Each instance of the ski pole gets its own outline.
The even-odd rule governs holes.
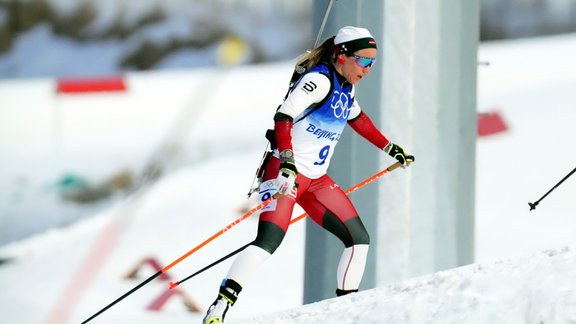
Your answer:
[[[101,314],[113,306],[139,289],[170,269],[183,260],[221,235],[267,205],[277,197],[273,196],[258,205],[224,228],[217,232],[207,239],[174,261],[170,264],[146,279],[135,287],[112,302],[81,323],[82,324],[87,323]]]
[[[534,210],[541,200],[542,200],[556,188],[574,173],[576,172],[576,168],[569,173],[545,194],[538,200],[536,202],[532,203],[528,203],[530,207],[530,211]]]
[[[323,20],[319,29],[316,40],[315,39],[314,48],[315,48],[319,45],[323,32],[324,28],[330,13],[333,3],[334,0],[329,0],[329,2],[325,11],[324,15]]]
[[[267,205],[274,200],[278,196],[274,195],[274,196],[261,203],[224,228],[213,235],[203,242],[180,257],[170,264],[154,274],[106,306],[84,321],[81,324],[87,323],[101,314],[122,300],[170,269],[183,260],[221,235]],[[357,184],[346,191],[346,195],[369,183],[375,180],[381,176],[403,165],[399,162],[397,162],[367,179]],[[247,244],[197,272],[185,279],[177,283],[171,283],[171,288],[173,288],[183,281],[187,280],[200,273],[230,257],[238,253],[249,245]],[[290,222],[293,223],[305,217],[307,213],[305,213]]]
[[[357,184],[345,191],[345,194],[348,195],[353,192],[369,183],[374,181],[385,174],[403,165],[399,162],[397,162],[382,170],[370,177]],[[169,288],[172,289],[195,276],[238,253],[244,249],[252,243],[249,243],[232,252],[216,261],[196,272],[183,279],[176,282],[170,282]],[[293,224],[306,217],[308,213],[304,213],[291,220],[290,224]]]
[[[176,282],[170,282],[169,284],[169,288],[172,289],[176,287],[182,283],[201,273],[210,268],[235,255],[243,250],[251,244],[252,242],[248,243],[234,251],[215,261],[194,273],[183,279]]]
[[[403,166],[401,162],[397,162],[382,170],[370,177],[358,183],[347,190],[345,192],[346,196],[353,192],[369,183],[374,181],[385,174],[398,168],[399,167]],[[304,213],[290,221],[290,225],[298,221],[303,218],[308,214]]]

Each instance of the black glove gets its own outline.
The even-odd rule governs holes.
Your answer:
[[[290,194],[295,185],[297,186],[295,182],[298,172],[295,164],[292,150],[287,149],[280,153],[280,159],[281,161],[279,173],[277,177],[276,182],[277,189],[279,194],[286,195]]]
[[[384,146],[384,151],[394,158],[404,166],[415,161],[415,159],[413,155],[407,155],[404,151],[404,149],[400,146],[391,142],[385,147]]]

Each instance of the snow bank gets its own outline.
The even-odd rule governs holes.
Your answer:
[[[353,295],[327,300],[286,311],[254,318],[248,321],[234,322],[238,324],[259,324],[336,323],[340,324],[423,323],[473,323],[477,324],[514,323],[538,324],[543,323],[576,323],[576,249],[567,247],[559,250],[552,250],[522,258],[505,260],[490,264],[476,264],[417,278],[396,284],[361,292]]]

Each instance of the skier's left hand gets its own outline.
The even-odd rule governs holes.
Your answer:
[[[409,155],[405,153],[404,149],[400,146],[391,142],[383,149],[383,150],[390,155],[390,156],[394,158],[404,166],[406,166],[411,163],[415,161],[415,157],[413,155]]]
[[[290,194],[296,185],[295,181],[298,173],[294,160],[292,150],[287,149],[280,153],[280,159],[281,161],[279,173],[276,180],[277,191],[279,194],[286,195]]]

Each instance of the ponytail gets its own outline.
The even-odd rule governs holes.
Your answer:
[[[335,36],[332,36],[324,41],[321,45],[310,51],[301,56],[296,64],[296,68],[304,68],[306,72],[321,62],[332,63],[335,61],[336,57],[334,46],[334,42]]]

